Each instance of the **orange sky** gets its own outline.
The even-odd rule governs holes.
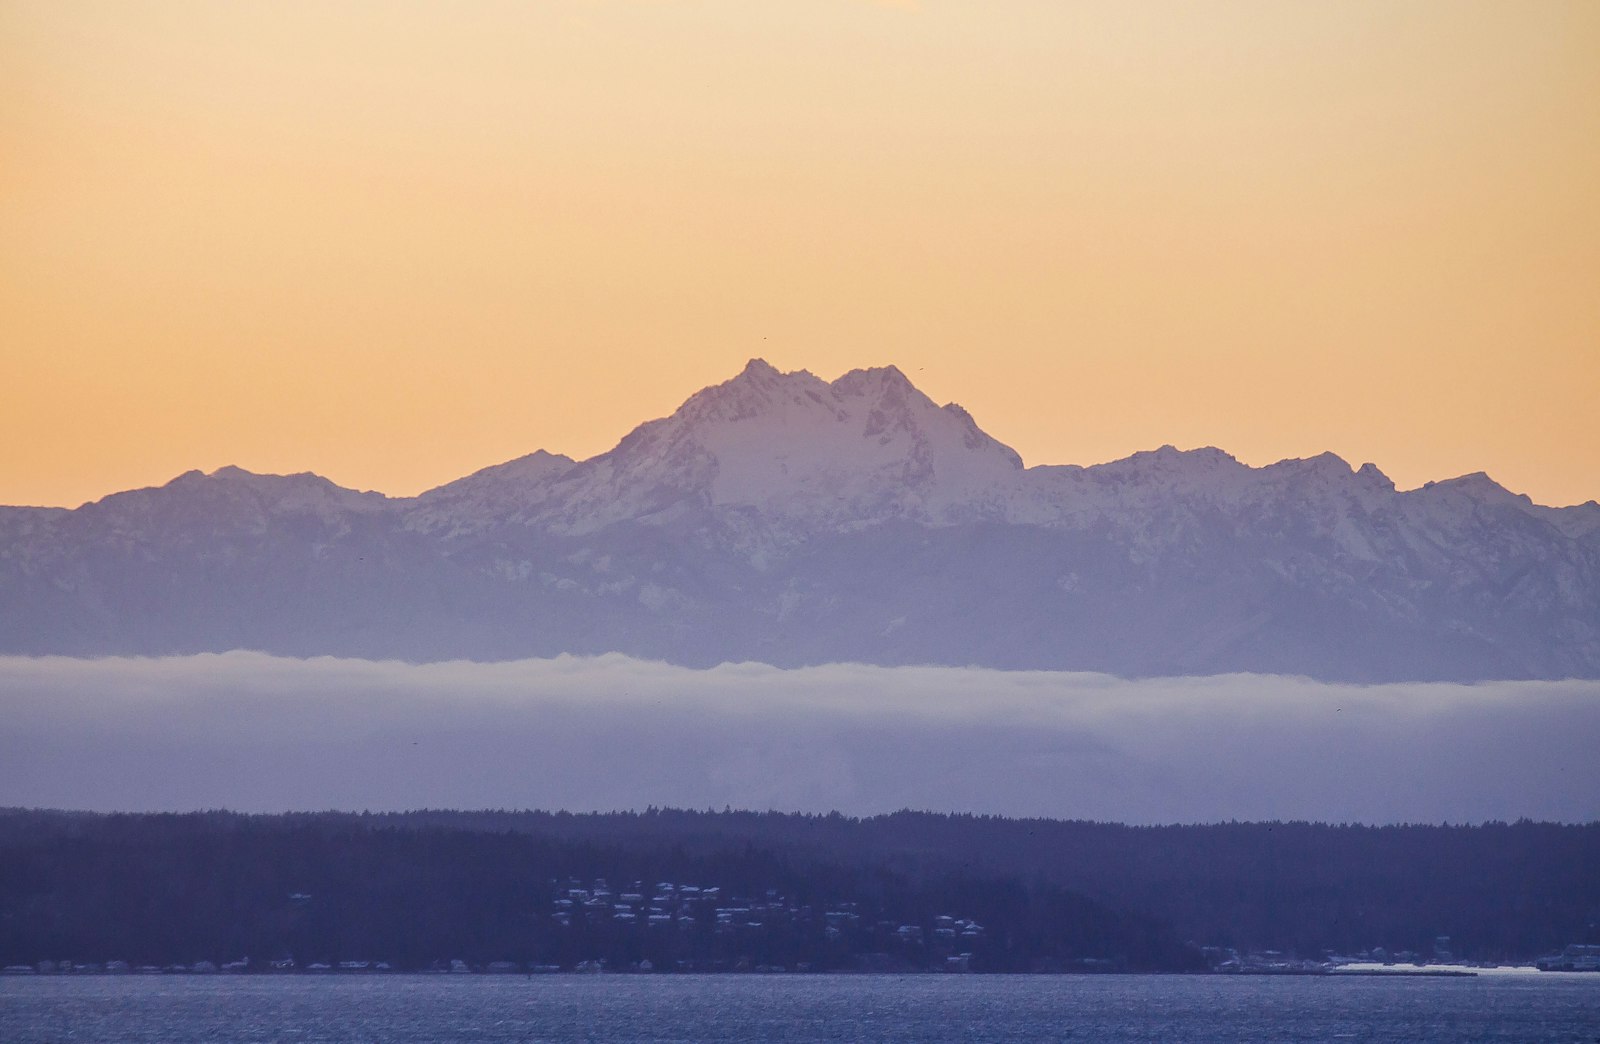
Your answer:
[[[1221,446],[1252,465],[1328,450],[1382,467],[1403,487],[1479,469],[1547,504],[1600,496],[1600,3],[870,2],[863,0],[558,0],[440,4],[392,0],[110,3],[0,0],[0,503],[72,504],[199,467],[318,472],[344,484],[404,495],[539,447],[586,457],[757,355],[830,378],[851,367],[895,362],[937,401],[956,400],[1030,463],[1094,463],[1165,443]]]

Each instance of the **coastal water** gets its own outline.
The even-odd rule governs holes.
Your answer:
[[[810,1042],[837,1041],[995,1042],[1054,1040],[1097,1042],[1378,1042],[1594,1042],[1600,1039],[1600,975],[1533,975],[1438,978],[1071,976],[447,976],[166,976],[24,977],[0,979],[0,1041],[183,1044],[210,1042],[295,1042],[305,1044],[360,1042]]]

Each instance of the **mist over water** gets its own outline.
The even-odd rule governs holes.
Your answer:
[[[1600,819],[1600,681],[1355,686],[1263,675],[1125,680],[1097,674],[836,665],[788,670],[750,663],[695,670],[615,655],[494,663],[413,664],[233,652],[169,658],[0,658],[0,805],[123,810],[511,807],[586,810],[671,806],[873,813],[905,808],[1141,823],[1297,819],[1378,823]]]

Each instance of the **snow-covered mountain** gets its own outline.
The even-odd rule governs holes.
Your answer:
[[[831,382],[754,360],[735,378],[692,395],[673,415],[641,425],[609,452],[582,462],[539,451],[404,500],[347,490],[314,475],[264,476],[227,468],[109,497],[76,510],[0,508],[0,652],[169,653],[246,647],[276,652],[432,659],[512,657],[615,650],[693,665],[745,658],[787,665],[838,660],[1099,670],[1128,675],[1266,670],[1348,680],[1600,677],[1600,504],[1540,507],[1478,473],[1401,492],[1371,463],[1356,469],[1332,454],[1252,469],[1219,450],[1163,448],[1104,465],[1027,467],[958,406],[934,404],[893,367],[853,371]]]
[[[736,378],[694,394],[674,415],[640,425],[613,450],[580,464],[539,452],[423,494],[409,516],[412,527],[429,532],[474,533],[510,521],[577,535],[623,522],[663,524],[701,510],[742,516],[793,541],[820,530],[853,529],[894,518],[936,524],[957,520],[1021,489],[1022,462],[1015,452],[985,434],[959,406],[937,407],[894,367],[853,371],[830,383],[803,371],[783,375],[762,360],[752,360]],[[473,496],[458,496],[471,483]]]

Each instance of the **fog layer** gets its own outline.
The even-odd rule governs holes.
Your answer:
[[[871,813],[910,808],[1146,823],[1281,819],[1373,822],[1457,822],[1521,817],[1586,822],[1600,815],[1600,681],[1349,686],[1257,675],[1129,680],[1089,674],[843,665],[787,670],[749,663],[694,670],[617,656],[423,665],[328,658],[299,660],[236,652],[160,659],[0,658],[0,804],[106,810],[508,808],[607,810],[661,805]]]

